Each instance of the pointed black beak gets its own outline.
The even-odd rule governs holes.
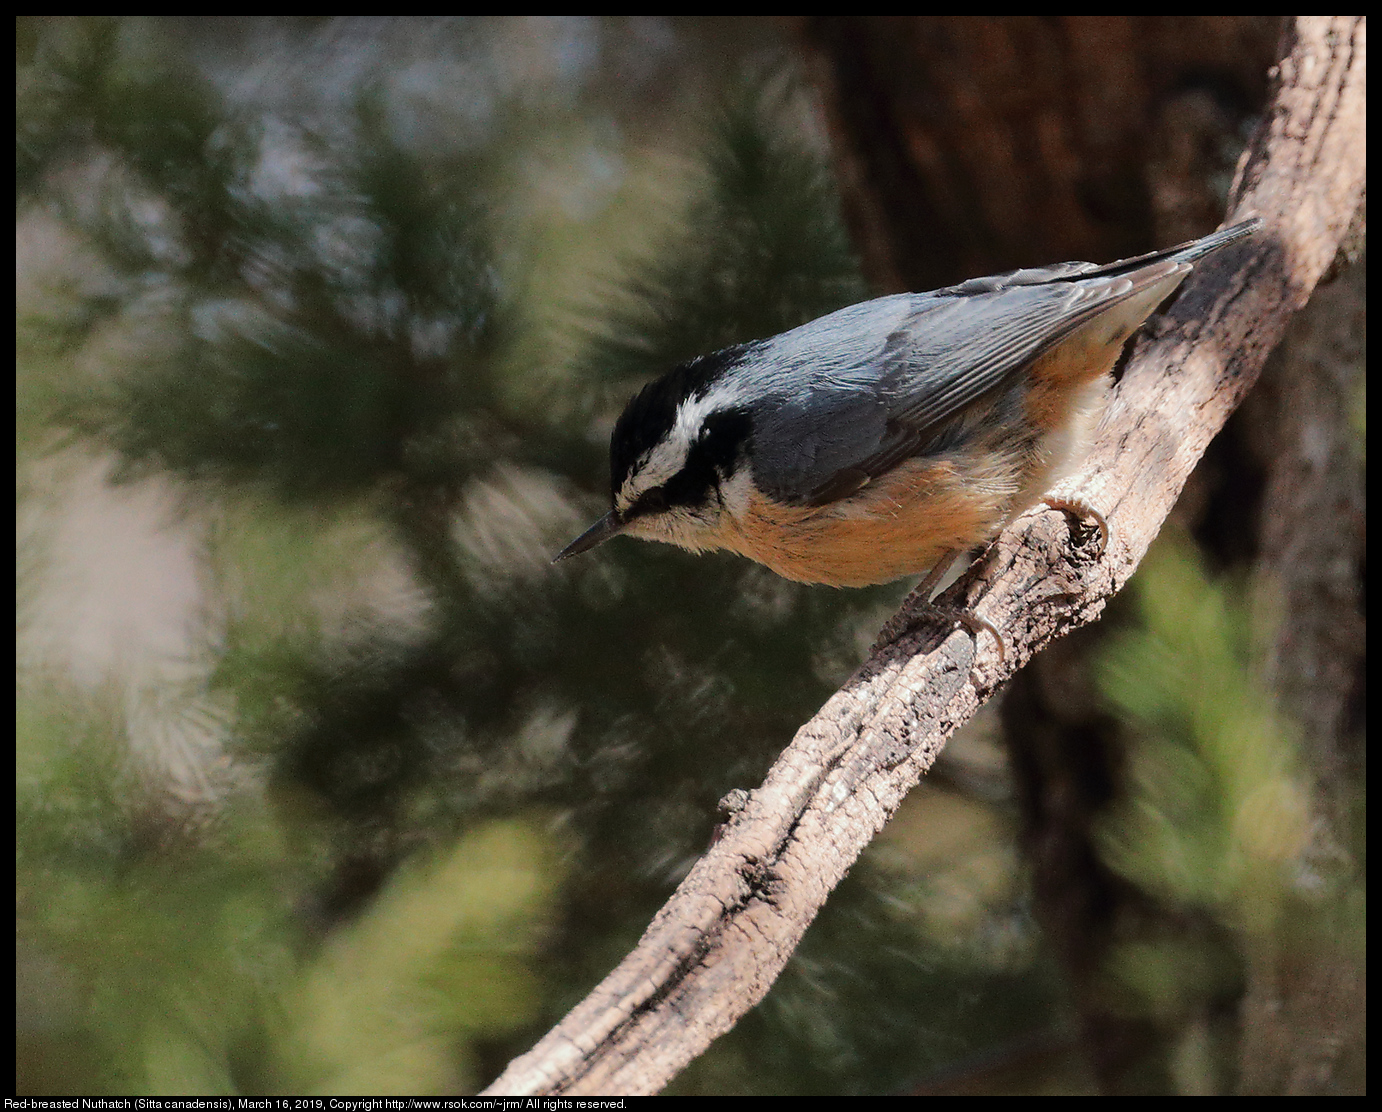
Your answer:
[[[554,558],[554,563],[586,552],[623,531],[625,524],[619,517],[615,510],[611,510],[557,554]]]

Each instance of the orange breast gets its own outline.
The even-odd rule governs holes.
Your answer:
[[[755,493],[745,514],[724,517],[717,539],[721,546],[758,561],[788,579],[841,586],[866,586],[926,572],[947,552],[979,545],[994,535],[1010,513],[1012,499],[1022,485],[1021,469],[1014,461],[993,452],[956,460],[909,460],[845,500],[822,507],[796,507],[771,504]]]

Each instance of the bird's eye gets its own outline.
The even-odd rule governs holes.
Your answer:
[[[669,508],[669,504],[666,491],[661,486],[644,492],[637,500],[635,508],[640,513],[663,513]]]

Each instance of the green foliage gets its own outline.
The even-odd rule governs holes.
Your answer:
[[[763,119],[784,118],[790,88],[780,80],[735,89],[716,111],[698,169],[697,187],[675,226],[645,258],[630,266],[621,284],[621,295],[602,307],[599,321],[588,326],[591,334],[582,366],[611,380],[610,389],[621,399],[647,378],[691,357],[747,340],[773,335],[868,296],[838,211],[834,185],[820,155],[782,129],[764,129]]]
[[[1254,667],[1253,642],[1241,586],[1208,581],[1190,545],[1167,533],[1145,560],[1133,587],[1140,623],[1120,633],[1106,648],[1100,670],[1101,686],[1131,738],[1124,793],[1097,830],[1103,859],[1113,870],[1153,897],[1172,919],[1124,926],[1105,966],[1107,992],[1116,1008],[1174,1033],[1170,1070],[1177,1090],[1187,1093],[1224,1092],[1238,1064],[1228,1007],[1238,1007],[1249,968],[1260,981],[1290,954],[1316,968],[1360,966],[1364,935],[1361,880],[1339,860],[1322,860],[1309,776],[1300,758],[1298,732]]]
[[[1108,819],[1103,841],[1105,859],[1117,871],[1172,902],[1205,907],[1236,929],[1268,930],[1308,837],[1308,788],[1298,764],[1296,738],[1263,685],[1252,678],[1242,604],[1232,604],[1223,587],[1208,584],[1185,546],[1163,543],[1138,579],[1137,595],[1144,628],[1122,635],[1107,651],[1103,672],[1105,693],[1139,733],[1130,771],[1133,787],[1128,809]]]
[[[116,481],[168,483],[202,559],[198,635],[153,727],[125,712],[129,690],[102,699],[21,674],[19,868],[21,968],[36,971],[22,1000],[21,1088],[91,1092],[437,1091],[477,1087],[606,974],[708,842],[724,791],[756,783],[793,731],[846,675],[902,588],[844,593],[802,588],[740,561],[617,542],[573,566],[549,562],[603,499],[607,423],[642,380],[691,355],[789,327],[864,296],[822,156],[805,138],[787,81],[739,81],[695,129],[680,172],[656,193],[686,198],[675,215],[605,242],[635,204],[619,194],[599,220],[535,228],[526,160],[563,142],[527,96],[486,91],[481,123],[459,136],[409,126],[429,103],[399,58],[360,65],[313,102],[258,105],[211,81],[173,25],[129,19],[22,23],[18,215],[70,250],[21,301],[22,490],[37,503],[57,430],[70,450],[111,460]],[[878,1091],[975,1049],[1003,1000],[1005,1033],[1053,996],[1044,973],[984,948],[941,947],[897,875],[863,866],[826,912],[804,955],[761,1011],[696,1068],[737,1088]],[[532,275],[562,267],[538,248],[568,241],[616,275],[607,293],[540,301]],[[454,69],[424,67],[436,98],[447,73],[490,73],[484,33],[439,36]],[[197,736],[210,752],[176,791],[162,761],[166,737]],[[542,339],[562,313],[584,315],[584,350],[564,365]],[[605,157],[631,165],[626,194],[663,164],[613,140]],[[38,550],[20,572],[24,610],[46,568]]]
[[[87,1046],[102,1051],[85,1072],[28,1081],[42,1092],[421,1092],[474,1087],[478,1081],[469,1042],[531,1022],[538,1008],[537,954],[553,897],[552,844],[536,817],[481,826],[429,861],[415,860],[386,883],[366,913],[332,933],[326,944],[308,948],[282,887],[307,882],[301,858],[289,850],[281,824],[264,811],[257,793],[237,793],[194,835],[170,821],[150,789],[140,786],[107,729],[115,717],[107,706],[38,688],[22,697],[19,868],[21,980],[58,961]],[[21,984],[21,991],[43,996],[53,984]]]
[[[250,1091],[412,1093],[476,1088],[481,1081],[467,1041],[531,1023],[539,1010],[541,981],[532,963],[551,904],[553,875],[543,862],[551,857],[552,845],[531,822],[510,821],[476,829],[436,861],[408,863],[359,919],[334,934],[312,961],[298,970],[269,1020],[270,1078],[240,1079]]]
[[[110,693],[91,698],[59,682],[30,682],[20,694],[17,850],[21,1000],[31,997],[86,1047],[81,1070],[25,1079],[36,1092],[228,1090],[205,1061],[159,1084],[147,1070],[145,1057],[169,1037],[223,1050],[254,1011],[255,1000],[290,963],[286,910],[273,890],[274,870],[283,864],[281,849],[251,800],[229,800],[199,844],[167,819],[158,789],[145,783],[121,736],[128,725]],[[46,968],[54,963],[61,971],[54,984]]]

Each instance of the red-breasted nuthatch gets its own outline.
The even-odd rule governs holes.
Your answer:
[[[615,424],[611,445],[612,509],[555,558],[578,555],[621,533],[696,550],[726,549],[756,560],[788,579],[841,586],[871,585],[930,570],[933,584],[955,556],[988,541],[1082,459],[1113,367],[1126,341],[1191,272],[1193,262],[1257,231],[1262,221],[1251,219],[1187,244],[1104,265],[1075,262],[975,279],[930,293],[891,295],[845,308],[777,336],[736,346],[684,363],[642,389]]]

